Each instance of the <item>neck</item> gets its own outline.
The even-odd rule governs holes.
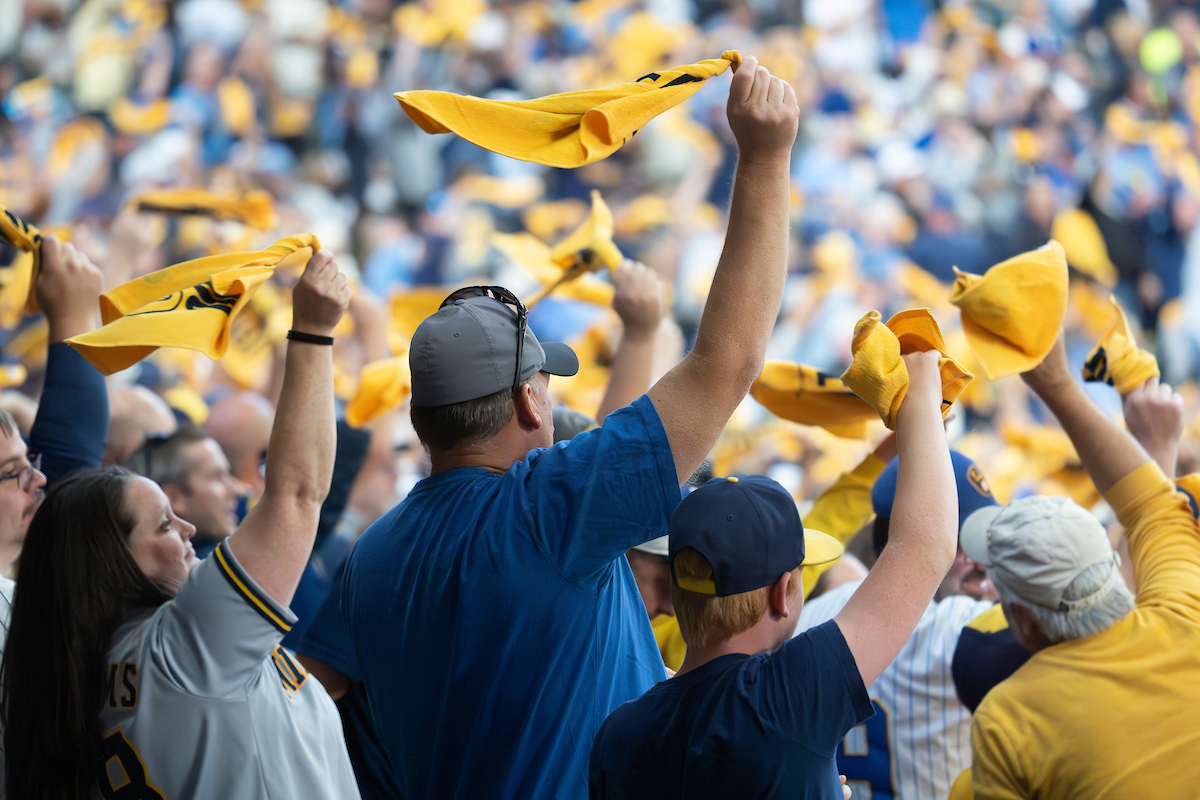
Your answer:
[[[438,452],[430,452],[432,475],[464,467],[476,467],[486,469],[501,476],[515,463],[525,458],[538,444],[533,437],[518,424],[515,418],[498,433],[489,439]]]
[[[720,657],[731,654],[755,655],[761,653],[770,653],[779,648],[786,637],[780,639],[778,630],[771,630],[761,621],[754,626],[722,641],[703,646],[688,646],[683,663],[676,674],[681,675],[698,668]]]

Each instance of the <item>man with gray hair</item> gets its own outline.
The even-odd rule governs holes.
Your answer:
[[[1059,800],[1136,797],[1150,789],[1157,798],[1194,798],[1196,770],[1185,767],[1200,750],[1200,674],[1194,659],[1200,644],[1200,532],[1187,500],[1137,442],[1096,407],[1069,372],[1061,338],[1042,364],[1022,377],[1062,422],[1092,479],[1124,525],[1137,578],[1137,602],[1121,578],[1118,560],[1099,521],[1067,498],[1032,497],[976,511],[963,525],[960,545],[972,559],[987,566],[1015,637],[1035,655],[1009,678],[989,691],[976,712],[972,732],[973,754],[972,789],[976,800],[1047,797]],[[1178,421],[1182,406],[1178,395],[1152,381],[1144,389],[1162,395],[1158,408]]]

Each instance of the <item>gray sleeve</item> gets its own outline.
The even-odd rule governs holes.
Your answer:
[[[162,606],[155,615],[150,641],[154,658],[177,686],[188,693],[208,697],[224,697],[243,689],[261,663],[275,648],[297,620],[294,614],[271,599],[241,568],[226,542],[221,543],[211,556],[195,567],[175,599]]]

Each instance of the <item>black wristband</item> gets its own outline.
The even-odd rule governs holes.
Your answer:
[[[332,346],[334,343],[334,338],[330,336],[323,336],[305,333],[300,331],[290,330],[287,334],[287,339],[290,340],[308,344]]]

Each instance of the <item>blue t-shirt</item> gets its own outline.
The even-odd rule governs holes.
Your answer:
[[[792,798],[810,800],[840,800],[843,796],[835,759],[836,748],[848,731],[873,715],[870,699],[852,655],[835,621],[830,621],[790,639],[771,656],[728,654],[659,684],[637,700],[624,704],[608,718],[596,739],[590,762],[590,797],[596,800],[683,798]]]
[[[612,709],[650,689],[666,673],[624,551],[664,534],[681,496],[669,442],[653,404],[645,397],[609,416],[603,427],[529,455],[501,476],[481,468],[459,468],[424,479],[403,502],[367,530],[350,556],[344,581],[342,607],[381,740],[405,798],[585,797],[588,759],[595,734]]]

